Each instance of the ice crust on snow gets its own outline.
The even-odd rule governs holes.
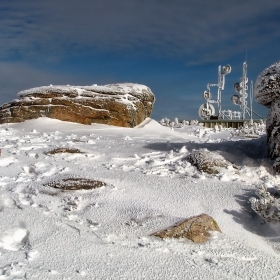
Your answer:
[[[273,174],[272,163],[267,157],[265,147],[265,135],[260,135],[255,139],[242,137],[228,130],[216,131],[194,125],[171,129],[163,126],[154,120],[148,119],[136,128],[124,128],[95,124],[88,126],[45,118],[20,123],[0,125],[1,166],[0,173],[0,279],[171,279],[185,279],[187,274],[188,279],[280,279],[279,256],[279,227],[262,224],[262,219],[250,209],[249,197],[254,196],[256,184],[264,183],[274,186],[279,184],[279,177]],[[204,244],[198,245],[186,240],[161,240],[149,234],[173,225],[183,219],[206,212],[216,220],[223,233],[212,233],[210,240]],[[200,149],[207,149],[218,158],[222,157],[238,166],[238,171],[226,168],[218,175],[203,174],[190,164],[188,157],[191,151]],[[101,188],[90,190],[66,191],[49,187],[47,183],[69,177],[99,180],[107,184]],[[84,153],[74,154],[63,153],[52,155],[44,153],[53,149],[62,147],[78,149]]]

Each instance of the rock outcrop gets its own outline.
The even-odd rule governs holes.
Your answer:
[[[275,172],[280,172],[280,109],[280,61],[275,63],[269,67],[259,74],[256,82],[255,91],[255,98],[257,102],[269,108],[270,109],[268,114],[266,123],[267,137],[267,141],[269,157],[276,160],[274,166]]]
[[[172,227],[154,234],[152,235],[162,238],[186,238],[196,243],[201,243],[207,241],[210,236],[209,231],[216,231],[221,232],[220,228],[214,219],[210,216],[206,214],[202,214],[188,219]]]
[[[154,95],[150,89],[143,85],[126,83],[124,84],[113,84],[102,86],[92,85],[94,86],[46,86],[29,89],[18,93],[19,98],[0,107],[0,123],[9,123],[22,122],[26,120],[42,117],[54,118],[59,120],[86,124],[96,123],[127,127],[133,127],[139,124],[150,116],[155,99]]]

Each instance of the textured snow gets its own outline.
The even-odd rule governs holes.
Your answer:
[[[271,186],[279,186],[279,177],[273,174],[271,161],[267,158],[266,135],[260,135],[255,139],[237,136],[229,130],[216,131],[192,125],[181,128],[168,128],[151,119],[147,119],[136,128],[122,128],[95,124],[88,126],[44,118],[22,122],[21,124],[0,124],[0,147],[2,151],[0,158],[0,279],[280,279],[279,257],[280,247],[279,226],[263,223],[261,219],[250,207],[249,198],[255,196],[256,186],[261,183]],[[184,239],[162,240],[150,235],[182,220],[202,213],[209,214],[216,220],[223,233],[212,233],[210,240],[203,244],[196,244]],[[225,168],[217,175],[202,174],[187,160],[191,151],[200,149],[208,150],[217,158],[223,158],[237,165],[239,169]],[[96,189],[64,192],[50,187],[48,183],[71,177],[104,181],[106,185]],[[52,155],[45,153],[56,148],[78,149],[83,153],[63,153]]]

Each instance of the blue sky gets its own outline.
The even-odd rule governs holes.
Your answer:
[[[232,72],[226,76],[226,86],[222,96],[222,109],[239,110],[239,107],[231,104],[230,97],[234,94],[233,85],[242,76],[242,67],[247,50],[248,77],[255,82],[258,74],[275,62],[280,60],[280,1],[270,0],[223,0],[140,0],[50,0],[46,1],[28,0],[0,0],[0,105],[16,98],[19,91],[33,87],[54,84],[89,85],[128,82],[139,83],[149,86],[157,99],[151,116],[158,121],[162,118],[198,119],[197,109],[204,101],[202,94],[208,83],[217,83],[218,65],[232,65]],[[263,106],[254,103],[254,110],[266,117],[268,110]],[[216,88],[212,93],[216,98]]]

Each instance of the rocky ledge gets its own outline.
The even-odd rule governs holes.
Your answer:
[[[46,117],[53,118],[65,121],[87,124],[97,123],[125,127],[133,127],[139,124],[151,115],[155,97],[151,90],[146,86],[138,84],[125,83],[123,84],[112,84],[101,86],[96,85],[88,86],[46,86],[34,88],[22,91],[17,94],[19,98],[3,105],[0,108],[0,123],[14,123],[41,117]]]

